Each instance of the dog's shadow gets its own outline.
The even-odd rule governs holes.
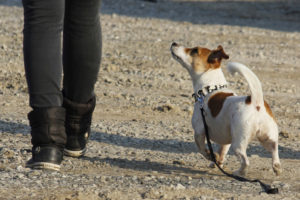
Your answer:
[[[112,145],[120,146],[125,147],[139,149],[172,153],[188,154],[198,152],[197,148],[194,142],[181,141],[176,139],[158,139],[140,138],[107,133],[101,132],[92,132],[90,140],[100,142]],[[25,124],[13,122],[9,122],[4,120],[0,120],[0,133],[19,134],[28,135],[30,138],[30,127]],[[279,146],[279,154],[280,158],[287,159],[300,159],[300,151],[289,148],[283,146]],[[264,149],[261,145],[254,144],[250,144],[247,150],[247,154],[250,156],[253,155],[259,155],[260,157],[264,157],[271,158],[271,154]],[[231,150],[228,154],[232,154]],[[216,145],[213,145],[215,150]]]
[[[180,164],[173,164],[163,163],[147,160],[131,160],[124,158],[114,158],[106,157],[107,158],[92,157],[84,156],[80,159],[86,160],[93,163],[94,162],[99,163],[106,163],[110,165],[111,166],[115,166],[119,168],[129,169],[137,171],[145,172],[149,171],[149,173],[155,171],[165,174],[172,174],[176,175],[183,173],[192,175],[196,175],[198,174],[203,175],[207,175],[222,176],[217,174],[212,174],[207,171],[204,170],[194,169],[188,166],[184,166]]]
[[[176,139],[160,139],[138,138],[132,137],[106,133],[102,132],[94,132],[91,137],[91,140],[96,140],[94,141],[102,142],[107,144],[133,148],[146,150],[166,152],[169,153],[180,153],[187,154],[199,152],[194,142],[180,141]],[[250,144],[247,150],[247,155],[250,156],[255,155],[259,155],[259,157],[271,158],[271,153],[267,152],[261,145],[257,144]],[[293,159],[300,159],[300,151],[295,150],[287,147],[279,146],[279,154],[280,158]],[[217,149],[217,145],[213,144],[213,149],[215,150]],[[230,149],[229,155],[233,155],[233,153]]]

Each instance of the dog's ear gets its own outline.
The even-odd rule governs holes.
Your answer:
[[[220,64],[221,60],[224,59],[229,59],[229,57],[224,51],[223,47],[220,44],[217,49],[213,50],[208,57],[208,58],[207,62],[211,64],[216,64],[216,63]]]

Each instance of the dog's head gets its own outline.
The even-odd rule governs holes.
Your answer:
[[[196,74],[201,74],[207,71],[212,69],[216,69],[220,67],[222,59],[228,59],[229,57],[224,51],[222,46],[219,45],[217,49],[213,50],[210,50],[206,48],[199,47],[191,48],[187,48],[176,43],[172,43],[171,48],[170,48],[173,58],[176,60],[191,73]]]

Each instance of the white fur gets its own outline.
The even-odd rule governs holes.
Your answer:
[[[192,81],[193,79],[193,83],[194,93],[198,92],[201,89],[207,86],[222,85],[226,85],[227,83],[227,82],[224,76],[221,68],[218,68],[218,69],[206,71],[208,72],[201,74],[193,74]]]
[[[232,74],[235,74],[233,73],[237,72],[244,76],[247,81],[249,85],[250,90],[252,94],[251,96],[253,98],[251,99],[255,106],[261,106],[264,104],[262,88],[261,84],[259,80],[255,74],[248,68],[244,65],[240,63],[234,62],[230,62],[227,66],[227,70]]]
[[[281,171],[281,167],[278,152],[278,128],[276,123],[272,117],[267,113],[264,104],[263,95],[260,81],[254,73],[244,65],[237,63],[229,63],[227,69],[231,72],[238,72],[243,75],[249,84],[252,100],[251,104],[245,104],[246,96],[236,96],[233,91],[226,89],[222,89],[209,94],[205,97],[204,102],[205,117],[208,127],[211,140],[219,144],[219,150],[216,154],[218,163],[222,165],[230,146],[241,162],[241,168],[234,173],[244,175],[249,164],[246,152],[247,147],[252,138],[257,137],[265,148],[272,153],[272,166],[275,173],[279,175]],[[220,68],[206,71],[201,73],[193,71],[187,55],[184,55],[183,47],[176,44],[172,44],[171,49],[174,58],[182,64],[187,69],[191,75],[195,92],[209,85],[212,86],[226,83],[225,78]],[[200,110],[200,103],[196,102],[194,106],[194,111],[192,119],[192,124],[194,131],[195,141],[201,154],[210,159],[209,152],[205,144],[205,132],[202,118]],[[221,110],[216,117],[213,117],[207,104],[211,96],[219,92],[229,92],[234,94],[234,96],[230,96],[225,99],[223,106]],[[181,49],[180,54],[177,54],[177,49]],[[258,105],[261,109],[256,109]]]

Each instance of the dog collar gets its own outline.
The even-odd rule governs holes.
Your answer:
[[[201,103],[206,95],[215,91],[218,90],[225,88],[227,88],[227,84],[223,85],[219,85],[211,86],[207,86],[202,89],[198,90],[197,93],[193,93],[192,97],[195,99],[195,102],[200,101]]]

